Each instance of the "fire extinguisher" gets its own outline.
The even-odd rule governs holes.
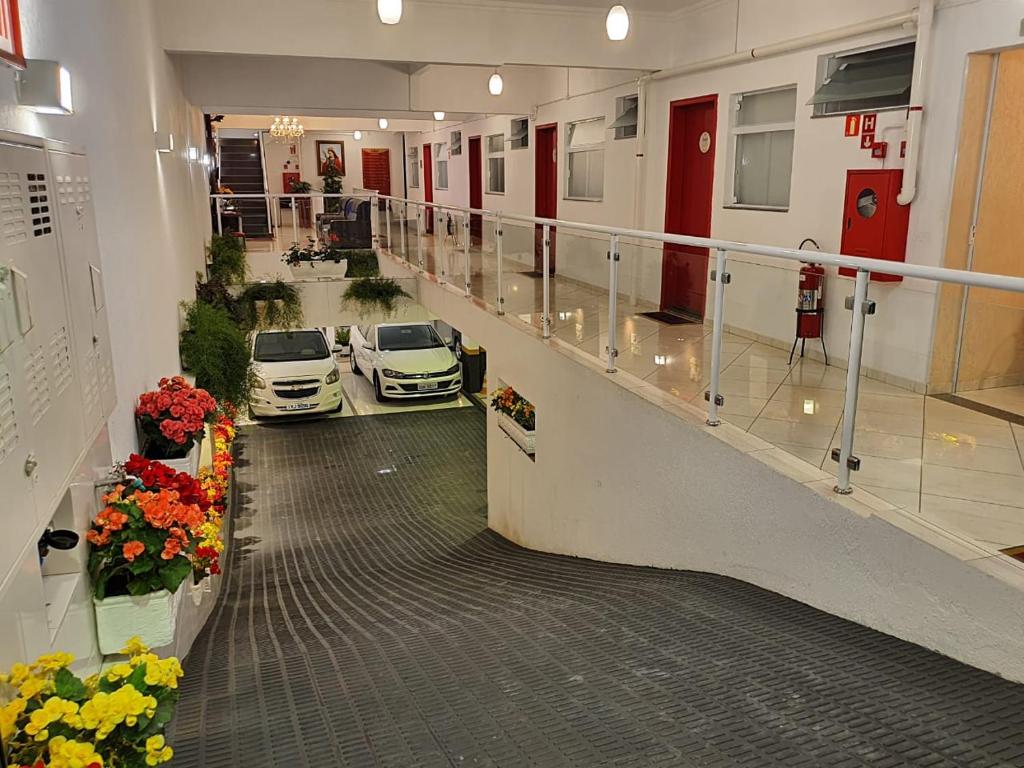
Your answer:
[[[797,342],[801,342],[801,357],[803,357],[806,339],[820,339],[826,366],[828,362],[823,336],[825,270],[823,266],[811,262],[804,263],[799,272],[798,290],[796,312],[797,318],[795,339],[790,356],[790,364],[796,349]]]

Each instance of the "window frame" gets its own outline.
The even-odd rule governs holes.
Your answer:
[[[513,118],[510,122],[509,143],[509,151],[528,149],[530,145],[530,129],[528,117]],[[516,131],[521,125],[525,125],[525,132],[522,138],[518,140],[514,138]]]
[[[406,171],[408,179],[408,185],[410,189],[420,189],[420,177],[419,146],[413,145],[407,148],[406,159]]]
[[[616,98],[616,116],[613,124],[626,114],[631,109],[638,112],[639,106],[639,95],[635,93],[624,95]],[[621,140],[636,139],[638,135],[639,116],[637,122],[630,126],[634,131],[630,134],[621,133],[628,127],[613,127],[614,135],[612,140]],[[628,106],[631,102],[632,106]]]
[[[487,134],[485,138],[486,160],[485,187],[484,194],[495,195],[504,195],[507,186],[506,181],[506,173],[507,169],[506,160],[505,137],[505,133]],[[491,159],[500,159],[502,164],[502,187],[500,191],[496,191],[492,186]],[[491,142],[492,138],[500,138],[501,152],[492,151]]]
[[[812,93],[812,99],[824,83],[825,79],[831,76],[830,65],[835,60],[910,44],[915,44],[914,56],[916,61],[916,37],[906,37],[898,39],[840,51],[835,51],[819,55],[817,61],[814,87]],[[872,106],[859,109],[848,109],[837,111],[826,111],[827,104],[817,104],[811,105],[812,109],[811,115],[812,119],[818,119],[844,117],[849,114],[859,114],[906,110],[910,104],[910,97],[908,92],[907,104],[882,106]]]
[[[774,206],[765,204],[738,203],[736,196],[740,154],[739,148],[740,136],[757,134],[787,132],[792,134],[794,141],[793,157],[795,155],[796,113],[799,94],[798,84],[791,84],[734,93],[730,97],[730,115],[728,141],[728,169],[726,197],[727,202],[722,206],[727,209],[764,211],[785,213],[789,211],[792,201],[792,172],[794,160],[791,156],[790,167],[788,203],[784,206]],[[739,125],[737,120],[740,104],[743,98],[770,93],[790,90],[794,91],[794,116],[792,122],[761,123],[753,125]]]
[[[575,126],[587,123],[600,122],[603,130],[606,122],[606,116],[601,116],[566,122],[564,135],[565,145],[565,165],[563,199],[571,201],[590,202],[603,202],[604,184],[604,164],[607,142],[604,138],[599,142],[589,144],[573,148],[571,144],[572,131]],[[572,154],[596,152],[601,151],[602,175],[602,185],[600,197],[576,196],[570,194],[571,184],[571,158]]]
[[[462,152],[462,130],[455,130],[450,132],[449,157],[461,156]]]
[[[434,189],[444,191],[449,190],[449,163],[450,157],[447,149],[448,145],[443,142],[436,142],[432,144],[433,160],[432,165]],[[444,169],[444,186],[441,185],[440,178],[442,165]]]

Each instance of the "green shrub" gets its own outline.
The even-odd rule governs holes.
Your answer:
[[[225,309],[198,300],[186,305],[186,327],[180,339],[180,352],[183,364],[196,376],[196,386],[205,389],[219,401],[240,405],[247,405],[253,382],[253,374],[250,347],[245,334]]]
[[[273,282],[251,284],[244,289],[238,298],[239,312],[243,325],[250,329],[280,329],[300,327],[303,319],[300,295],[295,287],[278,279]]]
[[[399,298],[412,298],[395,280],[388,278],[361,278],[353,281],[348,287],[342,297],[343,303],[354,303],[358,306],[360,314],[367,315],[376,308],[389,317],[395,312]]]
[[[247,274],[247,266],[245,252],[242,241],[234,236],[214,234],[207,248],[207,253],[209,258],[208,273],[210,282],[218,282],[228,285],[244,282]]]
[[[380,275],[379,265],[377,257],[373,250],[350,250],[342,251],[342,256],[348,260],[347,272],[345,276],[349,278],[359,278],[376,277]]]
[[[197,272],[196,299],[206,304],[225,311],[237,324],[242,323],[237,299],[233,296],[224,283],[218,280],[202,282]]]

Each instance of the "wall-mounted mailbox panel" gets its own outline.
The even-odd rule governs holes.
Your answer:
[[[843,219],[841,254],[899,262],[905,262],[910,207],[898,205],[897,199],[902,183],[903,169],[885,169],[881,170],[848,170]],[[871,281],[898,282],[902,280],[900,276],[871,272]],[[839,274],[852,277],[856,270],[840,267]]]

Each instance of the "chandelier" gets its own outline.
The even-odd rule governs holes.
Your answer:
[[[298,119],[293,117],[284,116],[282,117],[275,117],[269,131],[272,137],[284,139],[296,139],[304,136],[304,130],[303,125],[299,124]]]

